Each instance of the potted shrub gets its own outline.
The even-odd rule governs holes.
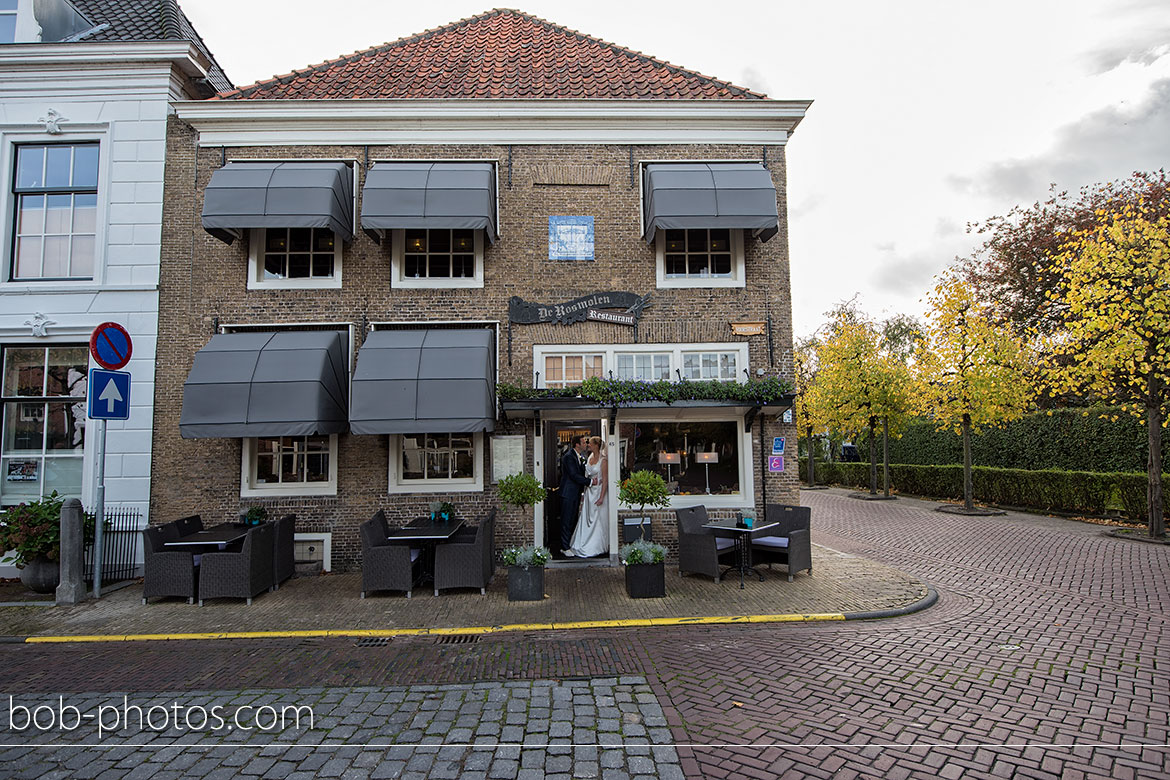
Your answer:
[[[640,539],[645,539],[645,520],[644,511],[646,506],[661,508],[666,508],[670,507],[669,496],[665,481],[662,476],[654,472],[646,470],[639,470],[631,473],[630,477],[620,482],[618,497],[621,502],[629,506],[637,505],[639,509],[639,523]]]
[[[261,506],[252,506],[240,513],[240,522],[250,527],[259,525],[267,519],[267,510]]]
[[[630,598],[660,598],[665,596],[664,565],[666,550],[661,544],[639,540],[623,546],[619,549],[619,556],[625,568],[625,579],[627,592]]]
[[[37,593],[52,593],[59,583],[60,529],[60,514],[64,499],[54,491],[49,495],[39,500],[9,508],[0,521],[0,550],[9,552],[2,562],[15,564],[20,570],[20,579],[25,586]]]
[[[508,567],[508,597],[510,601],[538,601],[544,599],[544,567],[550,557],[550,552],[547,548],[531,546],[517,547],[505,548],[501,553],[502,563]]]

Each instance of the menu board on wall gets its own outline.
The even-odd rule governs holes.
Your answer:
[[[497,482],[507,476],[524,471],[524,453],[525,435],[498,435],[491,438],[492,469],[492,483]]]

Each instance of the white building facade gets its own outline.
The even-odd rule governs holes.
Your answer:
[[[107,505],[138,509],[140,526],[148,522],[166,126],[170,100],[203,98],[230,85],[173,0],[156,3],[64,1],[34,5],[32,0],[0,0],[0,317],[3,418],[0,442],[0,509],[52,493],[80,498],[88,511],[94,507],[96,438],[87,434],[86,402],[90,335],[97,325],[111,320],[124,326],[133,340],[133,353],[125,369],[133,374],[129,420],[109,422],[105,473]]]

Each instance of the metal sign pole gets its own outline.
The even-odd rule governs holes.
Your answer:
[[[101,599],[103,536],[105,493],[105,465],[107,420],[100,419],[96,421],[98,425],[97,461],[96,465],[97,483],[95,495],[95,510],[96,522],[94,542],[93,567],[94,584],[93,588],[94,598]]]

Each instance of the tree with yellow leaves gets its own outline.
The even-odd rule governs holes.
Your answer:
[[[941,430],[949,428],[962,436],[963,458],[964,511],[974,512],[971,470],[971,433],[985,426],[996,426],[1022,417],[1035,393],[1029,373],[1025,344],[1007,329],[993,324],[986,302],[977,298],[973,286],[962,279],[954,268],[941,275],[929,296],[925,339],[917,361],[917,407],[922,415],[933,419]]]
[[[808,456],[808,488],[815,487],[816,434],[825,431],[820,408],[821,401],[816,386],[817,367],[816,354],[818,342],[814,336],[800,341],[795,345],[794,356],[796,387],[795,410],[797,425],[805,428]]]
[[[816,352],[818,371],[814,387],[813,404],[821,424],[843,430],[857,430],[868,427],[870,437],[870,495],[877,496],[877,470],[875,449],[877,424],[880,420],[887,437],[891,426],[896,430],[909,416],[911,377],[905,363],[884,346],[882,337],[871,323],[854,318],[838,318],[831,326],[829,335],[819,346]],[[888,475],[885,495],[889,496]]]
[[[1043,363],[1050,393],[1074,392],[1085,393],[1123,406],[1146,419],[1149,445],[1147,501],[1149,535],[1156,538],[1165,535],[1162,482],[1161,430],[1166,424],[1170,371],[1170,215],[1139,200],[1110,212],[1098,211],[1098,224],[1076,233],[1053,265],[1063,273],[1063,302],[1067,307],[1065,330],[1049,341],[1051,357]]]

